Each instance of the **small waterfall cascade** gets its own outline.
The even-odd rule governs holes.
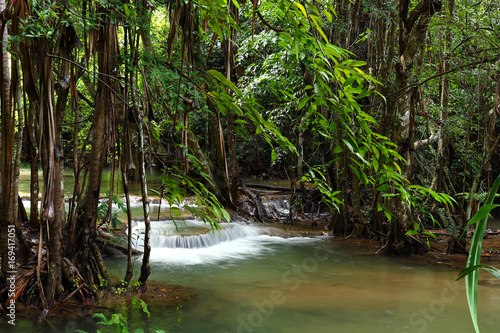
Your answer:
[[[185,223],[181,222],[177,222],[177,230],[173,221],[165,221],[151,222],[150,242],[152,248],[191,249],[211,247],[221,243],[249,237],[255,237],[261,234],[257,228],[250,225],[234,222],[221,224],[221,230],[211,230],[210,226],[198,221],[189,220]],[[133,239],[137,239],[136,243],[139,251],[143,242],[144,227],[143,223],[134,223],[133,232]]]

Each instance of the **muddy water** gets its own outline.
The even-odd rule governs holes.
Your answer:
[[[313,239],[296,238],[286,239],[264,235],[261,231],[247,236],[206,248],[153,248],[151,279],[185,286],[194,290],[198,296],[180,309],[167,309],[154,305],[150,307],[151,315],[147,323],[148,327],[179,332],[384,332],[472,332],[472,327],[467,306],[463,281],[455,282],[459,270],[438,264],[425,264],[387,256],[366,254],[366,249],[347,245],[342,241],[326,237]],[[483,332],[497,332],[500,321],[500,282],[482,273],[479,302],[480,326]],[[124,260],[108,260],[109,271],[120,276],[124,274]],[[142,318],[133,327],[145,326]]]

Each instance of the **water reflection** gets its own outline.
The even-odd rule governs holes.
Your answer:
[[[20,172],[19,187],[19,192],[21,196],[28,197],[30,192],[30,180],[31,174],[29,168],[21,168]],[[73,169],[69,168],[65,168],[63,173],[64,175],[64,192],[66,197],[72,196],[75,179],[73,173]],[[161,183],[161,172],[153,171],[155,172],[147,172],[146,175],[147,182],[149,187],[154,189],[159,187]],[[111,169],[109,168],[104,168],[102,173],[101,190],[101,195],[104,195],[110,187]],[[137,181],[129,183],[129,191],[131,195],[141,195],[140,183]],[[118,194],[123,193],[121,178],[119,172],[115,172],[114,181],[115,190]],[[43,177],[41,169],[38,174],[40,193],[43,186]],[[83,181],[83,174],[81,178]]]

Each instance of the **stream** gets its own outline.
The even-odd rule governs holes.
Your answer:
[[[177,221],[178,231],[172,221],[165,218],[169,215],[168,207],[164,207],[159,221],[152,221],[151,280],[185,287],[195,292],[196,297],[181,307],[149,305],[150,317],[138,313],[128,315],[132,333],[137,328],[145,328],[154,333],[157,328],[166,332],[205,333],[215,332],[258,333],[331,332],[351,333],[469,332],[473,331],[466,299],[464,281],[454,282],[460,270],[442,263],[428,264],[415,257],[409,258],[375,255],[373,247],[369,253],[362,240],[347,242],[340,238],[325,236],[313,238],[280,238],[269,226],[235,221],[230,224],[223,224],[220,232],[213,233],[209,226],[195,220]],[[500,321],[500,281],[481,271],[479,294],[479,325],[482,332],[497,332]],[[37,332],[71,332],[75,328],[93,332],[97,329],[107,333],[106,327],[88,324],[88,320],[76,314],[48,322],[27,318],[19,318],[17,327],[0,326],[0,332],[23,332],[30,330]],[[125,275],[126,259],[106,257],[106,264],[110,273],[121,278]],[[134,239],[140,239],[143,228],[141,222],[134,222]],[[140,275],[141,260],[139,256],[135,261],[133,280]],[[158,210],[158,206],[152,205],[152,218]]]
[[[400,258],[369,254],[357,244],[350,245],[339,239],[329,237],[307,238],[283,238],[267,235],[266,227],[236,223],[223,229],[221,235],[227,234],[230,228],[239,230],[232,236],[207,246],[192,239],[184,244],[174,242],[167,222],[154,222],[151,259],[152,273],[149,279],[184,286],[194,291],[198,296],[180,309],[150,308],[149,327],[175,332],[359,332],[470,332],[472,327],[466,301],[464,281],[455,282],[459,270],[444,265],[420,263],[412,258]],[[500,319],[500,281],[481,273],[479,304],[480,326],[484,332],[497,332]],[[110,259],[106,261],[110,272],[123,277],[125,270],[125,260]],[[189,221],[185,228],[201,228],[200,222]],[[143,325],[142,320],[136,327]]]
[[[194,291],[197,296],[181,307],[154,305],[149,306],[150,317],[138,314],[129,316],[129,323],[133,329],[147,327],[154,333],[156,328],[169,332],[267,332],[271,333],[314,332],[399,332],[472,332],[472,327],[467,305],[463,280],[455,282],[459,270],[443,264],[423,264],[418,259],[374,255],[363,246],[363,241],[347,243],[341,239],[326,236],[314,238],[283,238],[270,235],[270,227],[235,222],[223,225],[221,232],[214,237],[209,227],[198,221],[177,222],[180,230],[176,231],[172,221],[152,221],[151,280],[183,286]],[[480,273],[479,320],[482,332],[497,332],[500,320],[500,281],[484,273]],[[18,322],[18,326],[7,330],[0,326],[0,331],[22,332],[33,329],[37,332],[70,332],[75,327],[93,333],[97,328],[77,316],[61,319],[60,323],[52,321],[50,327],[43,321],[25,319]],[[127,260],[107,257],[106,263],[110,273],[123,277]],[[135,260],[134,280],[138,278],[141,260]],[[139,222],[133,229],[140,236],[142,226]],[[101,332],[106,332],[105,327],[99,326]]]

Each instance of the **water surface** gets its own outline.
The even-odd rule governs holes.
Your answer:
[[[251,233],[232,241],[218,243],[213,246],[187,249],[158,247],[153,248],[151,256],[152,273],[150,279],[184,286],[195,291],[198,296],[180,309],[151,307],[150,327],[177,332],[402,332],[472,332],[472,327],[467,306],[463,281],[455,282],[459,270],[444,265],[420,263],[400,258],[369,254],[362,247],[347,245],[342,241],[330,238],[282,238],[265,235],[254,226],[249,226]],[[482,274],[479,301],[479,318],[483,332],[496,332],[500,321],[500,282]],[[124,261],[111,259],[107,263],[111,273],[124,276]]]

